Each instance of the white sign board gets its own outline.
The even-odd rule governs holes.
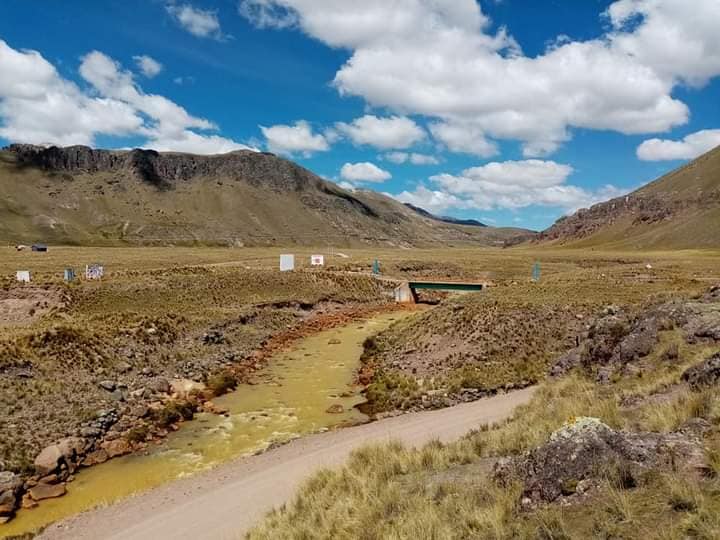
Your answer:
[[[31,276],[30,271],[25,270],[23,271],[17,271],[16,274],[16,278],[18,282],[28,282],[28,284],[31,280]]]
[[[280,257],[280,271],[290,271],[294,270],[294,254],[281,254]]]
[[[311,266],[324,266],[324,256],[322,255],[311,255]]]

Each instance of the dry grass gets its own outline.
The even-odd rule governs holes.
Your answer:
[[[367,448],[357,452],[343,469],[324,471],[309,481],[290,505],[274,512],[247,537],[253,539],[286,538],[367,538],[438,538],[447,539],[482,538],[572,539],[595,538],[717,538],[720,530],[720,485],[716,476],[720,461],[719,394],[707,391],[696,393],[685,390],[660,408],[652,400],[628,410],[621,405],[627,394],[647,397],[646,391],[679,384],[682,365],[669,376],[665,371],[652,369],[652,362],[661,356],[661,351],[648,360],[648,370],[643,378],[628,378],[608,386],[600,386],[578,374],[541,386],[530,404],[518,408],[511,419],[499,426],[484,426],[456,442],[444,446],[435,443],[413,451],[397,444]],[[711,475],[707,478],[647,475],[636,488],[611,479],[585,503],[565,508],[552,505],[529,512],[519,510],[519,488],[501,490],[476,469],[469,478],[458,473],[494,457],[518,454],[541,444],[565,422],[579,416],[597,417],[614,428],[648,430],[671,430],[693,417],[706,418],[714,427],[708,438],[707,460]],[[684,350],[687,366],[708,350],[704,345]]]

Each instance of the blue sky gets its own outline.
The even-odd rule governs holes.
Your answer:
[[[212,154],[248,146],[281,154],[350,189],[376,189],[440,214],[477,218],[491,224],[542,229],[567,212],[634,189],[720,143],[720,1],[695,0],[690,11],[685,0],[553,0],[392,0],[175,0],[40,1],[4,0],[0,20],[0,143],[21,142],[91,145],[110,148],[141,147]]]

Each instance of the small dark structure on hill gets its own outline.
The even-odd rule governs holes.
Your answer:
[[[31,248],[33,252],[46,252],[48,251],[48,247],[44,244],[36,243],[37,244],[33,244]]]

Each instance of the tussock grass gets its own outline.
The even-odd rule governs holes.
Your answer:
[[[498,426],[482,426],[455,442],[445,445],[435,442],[413,451],[397,443],[368,447],[357,451],[343,469],[321,471],[306,484],[292,503],[274,512],[247,536],[251,539],[351,539],[419,538],[458,539],[472,538],[517,539],[651,538],[655,539],[720,538],[720,481],[717,477],[720,465],[720,432],[716,426],[707,440],[708,478],[650,474],[628,480],[620,471],[610,471],[600,490],[583,503],[567,508],[551,505],[531,511],[520,510],[520,486],[500,489],[482,472],[481,463],[497,457],[522,453],[547,441],[549,435],[567,421],[580,416],[596,416],[613,428],[669,431],[698,416],[716,424],[720,397],[713,391],[692,392],[686,388],[661,406],[651,400],[629,410],[620,405],[628,394],[645,397],[649,391],[679,385],[680,368],[671,374],[650,370],[643,379],[629,378],[616,385],[600,386],[577,373],[540,387],[529,404],[518,408],[510,419]]]

